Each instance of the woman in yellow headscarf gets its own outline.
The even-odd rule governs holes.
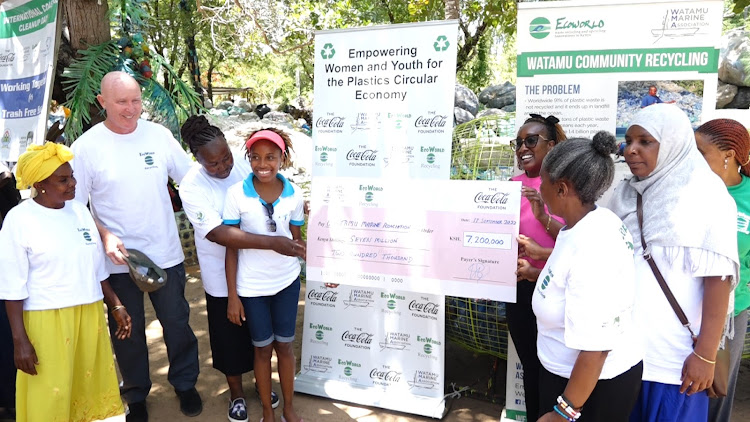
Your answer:
[[[32,145],[19,159],[17,170],[18,188],[34,187],[38,194],[31,200],[25,201],[10,211],[0,233],[0,299],[5,299],[14,343],[14,360],[18,369],[16,399],[17,421],[93,421],[121,414],[123,410],[107,327],[103,313],[102,299],[107,302],[118,325],[117,338],[127,338],[130,334],[130,317],[109,285],[101,242],[94,221],[86,207],[73,200],[76,182],[69,162],[74,156],[66,146],[48,142],[43,146]]]

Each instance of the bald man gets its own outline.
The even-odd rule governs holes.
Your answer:
[[[192,165],[191,161],[169,130],[160,125],[140,119],[142,109],[141,90],[136,80],[125,72],[110,72],[103,78],[98,101],[106,112],[106,120],[94,126],[77,139],[72,147],[75,157],[72,164],[77,182],[76,199],[84,203],[90,203],[108,258],[107,266],[110,283],[131,316],[133,325],[131,338],[119,341],[114,334],[117,328],[114,319],[109,318],[114,348],[123,379],[121,393],[129,408],[127,422],[148,421],[146,398],[151,388],[148,353],[146,342],[143,293],[130,278],[126,264],[127,248],[139,249],[167,272],[167,284],[149,296],[163,329],[169,363],[168,379],[180,400],[180,409],[187,416],[197,416],[202,410],[201,399],[195,388],[199,370],[197,340],[189,324],[189,306],[184,296],[185,281],[184,258],[167,186],[168,176],[179,183]]]

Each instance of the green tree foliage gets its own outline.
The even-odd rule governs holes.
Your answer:
[[[225,80],[241,78],[240,86],[252,86],[256,90],[256,96],[264,101],[295,102],[297,94],[296,73],[300,74],[299,87],[304,97],[311,95],[314,57],[313,46],[314,31],[384,24],[392,24],[445,19],[445,4],[442,0],[203,0],[200,2],[202,45],[207,45],[205,37],[210,37],[213,48],[222,50],[221,60],[225,63],[215,67]],[[516,5],[515,0],[459,0],[459,35],[457,69],[460,78],[476,80],[475,86],[490,79],[493,72],[486,67],[493,59],[489,50],[494,36],[508,38],[515,33]],[[253,74],[259,79],[254,81],[243,78],[237,66],[254,69]],[[240,46],[222,48],[228,27],[231,39]],[[202,67],[207,68],[212,52],[201,53]],[[486,40],[482,59],[477,60],[481,40]],[[292,84],[287,87],[277,88],[278,81]],[[272,83],[267,76],[275,74],[278,80]],[[239,64],[232,56],[243,58]],[[471,76],[463,76],[467,71]]]
[[[152,25],[147,0],[110,0],[110,21],[114,35],[113,40],[78,52],[79,56],[64,72],[63,85],[68,89],[66,106],[73,111],[65,128],[67,139],[71,142],[81,135],[85,125],[91,120],[91,110],[97,108],[96,96],[103,76],[108,72],[114,70],[124,71],[133,75],[143,88],[144,105],[154,120],[160,121],[176,134],[179,134],[179,123],[202,107],[199,96],[190,85],[183,81],[169,59],[149,46],[149,31]],[[154,77],[161,72],[161,81]]]

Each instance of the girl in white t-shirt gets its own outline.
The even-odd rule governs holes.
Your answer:
[[[642,342],[633,321],[635,287],[632,237],[620,219],[610,211],[596,206],[595,202],[613,181],[614,164],[610,156],[615,150],[615,137],[605,132],[600,132],[592,139],[570,139],[554,148],[543,160],[540,193],[550,212],[563,218],[566,224],[559,233],[554,248],[537,280],[532,302],[538,329],[537,349],[541,364],[539,401],[543,414],[539,420],[554,422],[564,418],[570,421],[627,421],[638,395],[643,367]]]
[[[274,421],[274,412],[271,403],[271,356],[275,349],[277,355],[279,376],[284,400],[282,421],[296,422],[301,421],[293,407],[295,360],[292,344],[294,340],[300,282],[300,266],[298,258],[280,254],[272,250],[226,248],[226,272],[228,295],[227,313],[230,320],[239,325],[248,316],[247,321],[255,351],[255,372],[259,393],[263,407],[263,420]],[[245,144],[252,171],[248,178],[228,188],[223,214],[224,224],[237,225],[246,232],[291,238],[304,248],[301,236],[301,227],[304,223],[304,200],[301,189],[279,174],[279,170],[290,165],[291,142],[285,133],[271,129],[263,129],[252,134]]]

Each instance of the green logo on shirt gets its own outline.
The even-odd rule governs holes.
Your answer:
[[[145,163],[148,165],[153,165],[154,163],[153,157],[151,155],[147,155],[144,159]]]
[[[92,241],[92,238],[88,231],[84,231],[83,234],[84,239],[88,242]]]

